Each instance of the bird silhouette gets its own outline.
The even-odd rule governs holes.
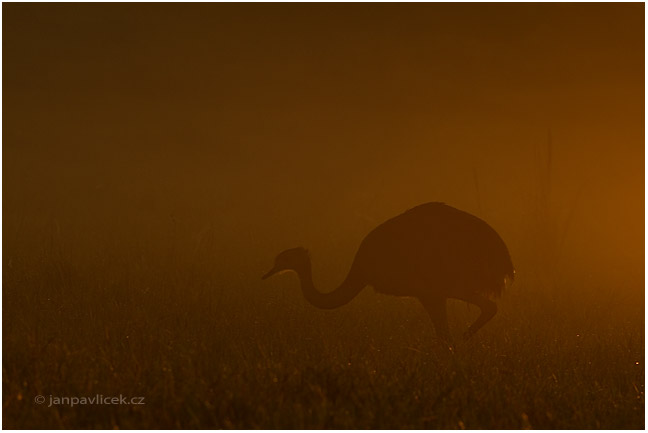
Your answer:
[[[514,280],[515,271],[506,245],[494,229],[477,217],[439,202],[433,202],[420,205],[386,221],[371,231],[362,242],[355,256],[350,270],[341,285],[330,293],[322,293],[315,288],[312,277],[311,259],[307,250],[301,247],[285,250],[276,257],[274,267],[261,278],[265,279],[284,270],[297,272],[305,299],[317,308],[332,309],[348,304],[365,286],[373,286],[376,292],[389,295],[414,297],[420,300],[433,322],[438,338],[444,342],[452,344],[447,318],[446,301],[451,298],[462,300],[479,307],[482,313],[463,335],[465,339],[470,338],[496,314],[497,306],[492,299],[501,296],[507,282]]]

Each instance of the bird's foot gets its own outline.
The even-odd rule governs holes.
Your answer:
[[[463,337],[464,341],[468,341],[475,333],[476,332],[469,328],[463,335]]]
[[[454,343],[450,337],[439,337],[435,340],[441,349],[450,353],[454,353],[455,351],[455,347]]]

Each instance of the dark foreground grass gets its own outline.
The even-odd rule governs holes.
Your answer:
[[[218,278],[219,271],[167,258],[151,261],[140,255],[121,256],[105,252],[76,261],[49,249],[36,258],[17,257],[5,252],[3,302],[3,428],[463,428],[577,428],[644,429],[644,340],[642,303],[625,301],[611,288],[580,288],[580,293],[597,292],[586,296],[542,293],[521,280],[501,302],[499,315],[471,341],[458,347],[455,356],[442,352],[433,343],[433,332],[422,308],[415,301],[374,295],[369,289],[351,304],[337,311],[317,311],[300,298],[295,281],[284,276],[264,285],[253,276],[229,274],[229,282]],[[50,405],[50,397],[92,397],[98,394],[104,396],[144,397],[144,405]],[[450,314],[454,335],[459,336],[478,311],[452,302]],[[34,403],[38,395],[46,397],[43,404]]]

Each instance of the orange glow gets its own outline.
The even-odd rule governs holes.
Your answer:
[[[645,32],[643,3],[190,4],[108,3],[4,3],[3,7],[3,428],[426,429],[644,429]],[[310,251],[313,279],[323,294],[342,284],[363,239],[382,222],[428,202],[442,202],[485,221],[505,243],[517,273],[496,304],[470,305],[440,296],[432,315],[416,300],[387,295],[407,292],[400,281],[416,282],[401,260],[381,260],[370,269],[391,277],[383,292],[363,289],[326,312],[309,303],[294,276],[260,280],[279,252],[302,246]],[[145,396],[145,406],[45,407],[34,398],[96,396]],[[392,258],[410,256],[440,273],[453,244],[440,253],[432,245],[441,235],[406,253],[397,241],[379,245]],[[462,240],[468,258],[457,280],[477,286],[483,279],[465,277],[477,266],[486,274],[505,257],[501,249],[481,248],[490,260],[468,255],[482,244]],[[460,336],[489,307],[492,318],[466,343]],[[432,317],[456,339],[440,350]],[[413,238],[430,228],[424,217],[411,228]],[[429,277],[446,287],[456,280]],[[508,268],[493,273],[498,285]],[[489,290],[481,286],[467,289],[472,294]]]

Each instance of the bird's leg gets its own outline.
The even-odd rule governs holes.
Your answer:
[[[469,293],[456,298],[475,305],[479,307],[481,311],[480,315],[477,319],[469,328],[464,335],[464,339],[467,340],[471,337],[490,320],[493,318],[497,311],[497,305],[492,301],[477,293]]]
[[[446,299],[442,298],[437,299],[430,299],[422,300],[423,305],[430,317],[434,325],[437,337],[446,348],[452,347],[452,339],[449,330],[446,306]]]

